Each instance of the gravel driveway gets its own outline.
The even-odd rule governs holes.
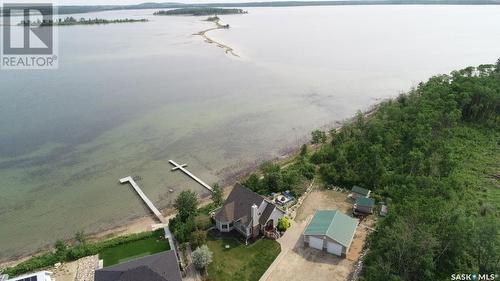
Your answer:
[[[313,249],[309,248],[304,248],[301,234],[304,230],[308,222],[316,210],[325,209],[339,209],[344,212],[348,212],[352,206],[346,198],[347,194],[328,190],[313,190],[307,197],[297,213],[296,221],[292,222],[292,226],[278,241],[281,245],[282,251],[275,261],[261,278],[260,281],[289,281],[294,280],[301,281],[305,280],[314,281],[346,281],[353,268],[354,261],[337,257],[331,254]]]

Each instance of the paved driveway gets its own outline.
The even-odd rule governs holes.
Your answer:
[[[281,252],[265,273],[262,276],[259,281],[276,280],[270,275],[274,275],[274,271],[276,271],[281,265],[284,260],[286,260],[289,253],[291,251],[295,248],[298,242],[301,241],[301,235],[305,227],[306,223],[305,221],[301,223],[297,223],[293,221],[291,227],[286,231],[284,236],[283,236],[277,240],[281,246]]]

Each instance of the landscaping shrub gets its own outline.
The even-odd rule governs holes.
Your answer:
[[[192,253],[193,263],[194,264],[196,268],[203,270],[212,262],[213,254],[210,250],[207,245],[202,245],[204,246],[199,247]]]
[[[196,248],[206,244],[207,236],[207,235],[206,231],[200,230],[196,230],[198,231],[193,232],[191,236],[190,243],[192,248]]]
[[[198,214],[195,218],[195,224],[197,229],[202,230],[208,230],[213,224],[210,217],[208,215],[204,214]]]
[[[183,243],[187,242],[191,239],[191,235],[196,229],[196,224],[194,218],[191,216],[186,219],[186,221],[182,221],[178,215],[170,220],[169,226],[174,235],[179,243]]]
[[[291,225],[290,221],[287,217],[283,217],[278,220],[278,224],[277,227],[279,231],[286,231]]]

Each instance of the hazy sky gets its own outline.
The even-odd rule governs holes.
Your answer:
[[[21,3],[22,2],[32,3],[41,2],[52,2],[58,5],[93,5],[116,4],[137,4],[147,2],[170,2],[193,3],[216,3],[247,2],[256,2],[279,1],[286,1],[284,0],[230,0],[0,0],[0,3],[5,2],[15,3],[17,2]]]

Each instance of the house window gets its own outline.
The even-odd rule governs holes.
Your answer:
[[[223,224],[221,225],[222,229],[228,229],[228,225],[227,224]]]

